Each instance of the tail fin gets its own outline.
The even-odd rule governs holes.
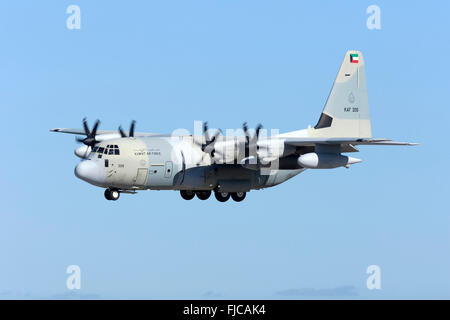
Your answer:
[[[322,137],[348,137],[369,138],[372,136],[365,74],[364,61],[361,51],[348,51],[345,56],[328,98],[325,106],[318,122],[313,131],[313,136]]]

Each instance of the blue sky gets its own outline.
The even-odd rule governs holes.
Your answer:
[[[357,298],[450,298],[450,218],[448,204],[449,185],[447,140],[450,111],[448,106],[449,78],[449,3],[445,1],[231,1],[19,1],[0,2],[0,102],[4,137],[0,171],[2,207],[0,217],[0,298],[23,297],[66,297],[66,266],[80,265],[83,284],[78,296],[130,298],[278,298],[288,292],[335,292],[339,297],[346,285],[357,293]],[[267,128],[277,128],[284,132],[303,128],[317,121],[345,52],[351,48],[364,52],[373,136],[420,142],[418,147],[361,147],[358,156],[365,161],[348,170],[308,171],[275,188],[248,193],[245,202],[183,201],[177,192],[152,191],[122,196],[118,202],[105,201],[102,190],[76,179],[72,171],[79,160],[72,154],[77,145],[73,136],[49,133],[51,127],[80,127],[82,118],[101,119],[103,129],[113,129],[137,119],[137,131],[170,132],[177,128],[192,129],[194,120],[207,120],[212,127],[239,128],[244,120],[253,126],[260,122]],[[365,287],[367,266],[374,264],[381,266],[382,290],[370,291]],[[373,3],[381,6],[381,30],[366,29],[366,8]],[[66,29],[66,9],[71,3],[81,6],[81,30]],[[309,298],[304,294],[289,298]]]

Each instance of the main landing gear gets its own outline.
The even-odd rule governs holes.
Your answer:
[[[180,193],[182,198],[186,200],[190,200],[194,198],[195,197],[195,193],[193,191],[189,190],[181,190]]]
[[[120,191],[116,189],[112,189],[108,188],[107,190],[106,188],[104,195],[107,200],[110,200],[115,201],[119,199],[120,195]]]
[[[207,200],[211,195],[211,191],[209,190],[205,190],[207,191],[196,191],[196,196],[201,200]]]
[[[246,192],[231,192],[233,193],[214,191],[215,198],[220,202],[224,202],[228,201],[231,197],[234,201],[239,202],[243,201],[244,200],[246,196]],[[209,190],[199,191],[185,190],[181,190],[180,193],[183,199],[188,200],[192,200],[196,195],[198,199],[202,200],[206,200],[210,197],[212,192]]]
[[[206,200],[210,197],[211,193],[211,191],[210,190],[200,191],[185,190],[181,190],[180,193],[183,199],[187,200],[191,200],[192,199],[196,196],[201,200]]]
[[[220,192],[216,191],[215,194],[215,198],[220,202],[225,202],[230,198],[231,194],[226,192]]]
[[[243,201],[244,200],[246,196],[246,192],[234,192],[230,194],[232,195],[231,196],[234,201],[239,202]]]

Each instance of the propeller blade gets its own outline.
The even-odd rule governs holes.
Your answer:
[[[245,134],[246,139],[246,143],[248,144],[250,140],[249,133],[248,134],[248,129],[247,122],[244,122],[243,125],[243,130]]]
[[[86,135],[88,136],[90,135],[90,131],[88,126],[87,119],[85,118],[83,118],[83,124],[84,130]]]
[[[264,127],[260,124],[258,124],[256,128],[254,136],[253,135],[252,139],[251,143],[253,144],[256,144],[258,140],[260,132],[260,130]]]
[[[210,142],[210,144],[214,144],[216,141],[216,140],[221,133],[221,131],[217,131],[211,139]]]
[[[135,126],[136,122],[134,119],[131,123],[129,134],[129,137],[134,137]]]
[[[259,136],[260,131],[263,127],[262,124],[258,124],[256,129],[256,133],[257,139]]]
[[[90,131],[90,136],[93,138],[95,138],[97,131],[97,130],[99,126],[100,122],[101,121],[97,120],[96,121],[91,132]]]
[[[95,138],[97,133],[97,130],[101,122],[97,119],[92,129],[92,131],[90,130],[87,122],[87,118],[85,116],[82,121],[84,130],[86,135],[86,138],[76,137],[76,141],[84,144],[93,148],[97,142]]]
[[[121,126],[119,126],[119,132],[122,138],[123,138],[127,137]]]
[[[86,159],[88,154],[89,152],[90,154],[89,148],[90,147],[86,148],[84,155],[84,159]],[[92,148],[91,149],[92,151]]]
[[[247,122],[244,122],[243,125],[243,130],[246,134],[248,131],[248,129]]]
[[[204,122],[203,127],[203,132],[205,137],[206,143],[207,144],[209,143],[210,139],[209,140],[208,127],[208,123],[206,122]]]

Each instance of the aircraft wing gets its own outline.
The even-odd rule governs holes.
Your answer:
[[[82,135],[86,135],[85,131],[83,129],[67,128],[55,128],[50,130],[52,132],[66,133],[71,134]],[[119,134],[120,133],[116,130],[97,130],[97,135]],[[155,133],[141,132],[137,132],[136,131],[135,136],[151,136],[156,135]],[[127,133],[128,135],[128,132],[124,132]]]
[[[285,138],[284,144],[292,146],[313,146],[317,144],[327,144],[334,145],[332,144],[351,145],[353,146],[358,145],[402,145],[413,146],[419,143],[401,142],[393,141],[389,139],[379,138],[364,139],[358,138]]]
[[[64,128],[56,128],[49,130],[52,132],[56,132],[72,134],[80,135],[84,135],[86,134],[84,130],[82,129]],[[98,129],[97,134],[106,134],[117,133],[117,130],[113,131],[114,130],[99,130]]]

